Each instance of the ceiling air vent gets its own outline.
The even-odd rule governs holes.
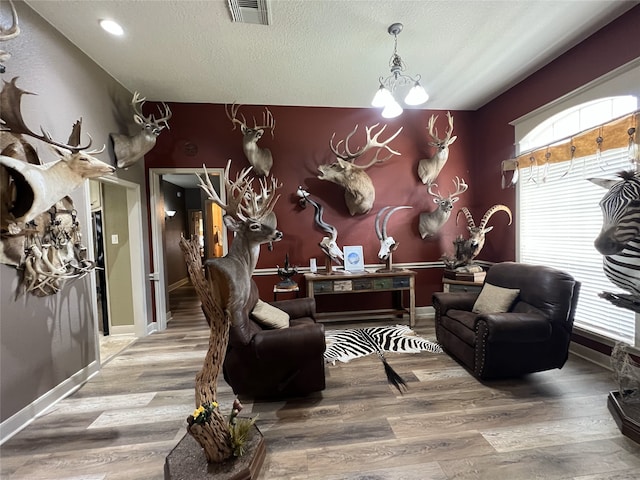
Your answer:
[[[232,18],[234,22],[268,25],[270,24],[270,15],[268,9],[267,0],[228,0],[228,3]]]

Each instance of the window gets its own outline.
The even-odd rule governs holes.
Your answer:
[[[601,291],[620,292],[605,276],[602,267],[602,257],[592,245],[602,226],[602,214],[598,203],[607,191],[587,180],[591,177],[615,178],[619,171],[632,169],[627,148],[605,150],[599,158],[594,155],[541,166],[529,166],[520,170],[517,204],[519,216],[518,261],[528,263],[549,265],[568,272],[582,283],[575,321],[575,326],[605,337],[634,344],[635,330],[635,312],[616,307],[598,296]],[[639,106],[635,96],[624,96],[591,101],[556,114],[533,129],[518,145],[521,152],[547,145],[636,110]]]

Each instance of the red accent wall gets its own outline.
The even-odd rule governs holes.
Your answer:
[[[338,228],[338,245],[364,245],[365,263],[376,263],[379,244],[374,232],[375,215],[382,206],[410,204],[414,209],[397,211],[389,221],[388,232],[401,244],[394,256],[394,262],[436,262],[443,253],[452,253],[454,236],[466,233],[463,224],[457,227],[452,217],[435,240],[421,240],[418,230],[418,218],[421,211],[432,211],[435,206],[416,174],[419,159],[434,154],[425,131],[430,114],[439,114],[438,127],[440,134],[446,129],[445,111],[407,110],[401,117],[388,121],[387,135],[403,126],[403,132],[391,143],[402,155],[367,170],[376,187],[376,201],[370,214],[351,217],[344,203],[343,190],[338,186],[316,178],[318,165],[334,161],[328,143],[334,131],[338,138],[344,138],[357,123],[361,128],[352,140],[361,144],[365,127],[383,121],[376,109],[269,106],[276,121],[275,138],[267,134],[260,141],[260,145],[271,149],[274,159],[272,173],[285,185],[280,191],[282,195],[275,209],[284,238],[271,252],[263,248],[257,268],[267,268],[283,264],[285,254],[289,253],[291,264],[308,266],[311,256],[323,264],[323,254],[317,245],[324,233],[315,226],[313,207],[299,208],[295,194],[298,185],[302,185],[325,207],[324,220]],[[454,211],[466,205],[477,219],[493,204],[502,203],[510,207],[516,218],[514,189],[502,190],[500,182],[500,163],[514,154],[514,132],[509,122],[572,91],[614,69],[640,56],[637,28],[640,23],[640,6],[636,6],[554,61],[475,112],[453,111],[457,141],[451,146],[449,159],[438,179],[440,191],[445,194],[452,186],[454,176],[463,177],[471,187],[461,197]],[[156,146],[145,158],[146,168],[173,167],[224,167],[228,159],[232,159],[232,175],[249,164],[242,153],[240,129],[233,130],[221,104],[172,104],[171,130],[162,131]],[[481,260],[502,261],[515,259],[515,225],[509,226],[504,212],[498,212],[490,222],[494,226],[480,255]],[[441,290],[441,269],[418,270],[416,300],[418,306],[431,305],[431,292]],[[263,106],[244,106],[241,110],[247,118],[261,118]],[[270,298],[269,287],[275,279],[259,280],[263,297]],[[197,145],[196,155],[187,155],[188,146]]]
[[[283,265],[286,252],[293,265],[309,266],[309,258],[316,258],[319,265],[324,265],[324,257],[318,245],[325,233],[314,224],[315,209],[310,205],[303,209],[298,205],[297,188],[301,184],[324,208],[323,220],[337,228],[339,245],[362,245],[366,263],[378,263],[377,255],[379,244],[374,228],[376,214],[381,207],[388,205],[412,205],[414,209],[397,211],[389,220],[387,230],[401,245],[394,255],[394,263],[438,261],[444,251],[452,253],[454,236],[464,231],[451,218],[437,239],[422,240],[418,230],[418,218],[421,211],[432,211],[436,206],[417,176],[417,163],[422,158],[433,155],[435,149],[428,145],[427,123],[432,112],[439,115],[437,124],[440,135],[447,129],[446,111],[412,110],[389,122],[380,139],[385,139],[402,126],[402,132],[390,145],[403,154],[366,170],[376,186],[376,199],[373,209],[368,214],[351,216],[346,208],[343,189],[335,184],[317,179],[318,165],[335,161],[328,145],[333,132],[338,139],[346,137],[357,124],[359,129],[352,139],[352,146],[363,145],[365,136],[363,128],[381,122],[378,110],[368,109],[269,106],[276,121],[274,138],[267,134],[259,142],[260,146],[271,148],[275,164],[271,172],[284,186],[279,190],[281,197],[275,208],[279,228],[284,234],[283,240],[275,244],[272,252],[262,248],[257,268],[268,268]],[[145,158],[147,168],[172,167],[224,167],[228,159],[232,159],[231,177],[249,164],[242,150],[240,130],[234,130],[224,111],[224,104],[170,104],[172,111],[171,128],[161,134],[155,147]],[[474,160],[473,124],[471,112],[452,112],[457,140],[451,147],[450,157],[439,177],[439,188],[443,195],[453,189],[453,177],[459,176],[469,180],[469,166]],[[441,289],[441,268],[420,272],[417,293],[417,305],[430,305],[432,292]],[[247,118],[261,116],[263,106],[243,106],[241,110]],[[458,205],[466,205],[479,185],[471,181],[469,190],[462,195]],[[193,155],[193,145],[197,146],[197,153]]]

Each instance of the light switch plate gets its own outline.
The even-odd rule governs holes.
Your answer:
[[[117,234],[112,234],[111,237],[111,243],[114,244],[114,245],[119,243],[119,238]]]

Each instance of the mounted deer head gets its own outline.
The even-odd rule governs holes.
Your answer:
[[[341,186],[345,189],[345,201],[351,215],[368,213],[371,209],[375,200],[375,190],[371,178],[366,174],[365,170],[375,164],[384,162],[395,155],[401,154],[387,146],[402,131],[402,127],[394,134],[383,142],[377,140],[386,128],[385,124],[372,138],[371,133],[380,124],[376,124],[370,127],[365,127],[366,133],[366,144],[361,148],[354,150],[349,146],[349,142],[358,129],[358,124],[345,139],[340,141],[334,146],[335,132],[330,141],[330,148],[337,158],[335,162],[317,167],[321,173],[316,177],[322,180],[326,180]],[[367,163],[363,165],[355,165],[355,161],[370,150],[375,152],[374,157]],[[385,158],[378,158],[383,149],[390,153]]]
[[[437,148],[434,156],[430,158],[420,160],[418,164],[418,174],[423,184],[431,185],[434,182],[448,159],[449,153],[449,147],[457,138],[457,136],[450,137],[453,131],[453,118],[449,112],[447,112],[448,124],[447,132],[443,138],[439,138],[437,128],[435,128],[435,123],[438,117],[433,114],[430,118],[428,124],[428,132],[433,141],[428,144]]]
[[[467,190],[468,186],[463,179],[456,177],[453,181],[455,187],[455,191],[450,193],[448,197],[442,197],[438,191],[434,192],[431,189],[438,186],[435,183],[428,186],[428,193],[434,197],[433,200],[438,206],[434,211],[420,213],[419,220],[419,231],[422,239],[430,238],[436,235],[449,218],[455,202],[459,200],[458,196]]]
[[[512,215],[510,209],[504,205],[497,204],[489,208],[484,215],[479,225],[476,228],[475,223],[469,210],[465,207],[458,211],[456,218],[456,224],[461,211],[465,216],[468,223],[469,239],[463,240],[460,236],[454,243],[456,246],[456,266],[467,265],[471,263],[480,252],[484,245],[486,233],[492,230],[493,226],[487,228],[487,223],[494,213],[501,211],[505,211],[509,217],[509,226],[512,222]]]
[[[14,5],[12,0],[8,1],[11,11],[11,15],[12,21],[10,26],[4,29],[0,24],[0,41],[6,41],[14,38],[18,36],[20,32],[20,30],[17,13]],[[4,63],[11,57],[11,54],[7,51],[0,49],[0,73],[4,73],[6,70]]]
[[[254,117],[254,125],[252,128],[248,127],[245,117],[241,114],[242,121],[237,118],[238,111],[241,105],[236,105],[235,103],[230,106],[225,104],[225,111],[235,130],[236,125],[240,125],[241,131],[243,135],[242,146],[246,157],[249,162],[258,176],[268,176],[273,165],[273,161],[271,151],[267,148],[262,148],[257,145],[258,140],[263,136],[265,129],[269,129],[273,139],[275,127],[275,120],[267,107],[263,113],[262,125],[258,125]]]
[[[4,192],[8,191],[11,186],[12,198],[6,198],[3,194],[3,203],[9,202],[1,207],[3,213],[8,212],[8,218],[3,218],[3,228],[8,227],[13,234],[17,233],[23,228],[22,224],[29,222],[47,210],[78,187],[88,178],[93,178],[112,173],[115,169],[111,166],[93,157],[94,154],[101,153],[105,149],[85,151],[91,144],[91,138],[85,146],[78,146],[80,137],[81,121],[75,122],[67,145],[56,141],[41,127],[42,134],[37,134],[27,127],[21,114],[20,105],[22,94],[30,94],[15,85],[17,76],[10,82],[5,82],[0,97],[0,118],[2,122],[1,131],[11,133],[20,138],[23,134],[32,137],[50,145],[60,158],[56,161],[44,165],[30,163],[4,155],[0,155],[0,164],[8,172],[1,177],[11,185],[1,185]]]
[[[164,128],[169,128],[168,121],[172,115],[171,111],[167,104],[162,103],[163,108],[157,107],[161,116],[157,118],[153,115],[144,116],[142,112],[142,108],[146,100],[143,96],[141,99],[139,92],[135,92],[132,98],[131,104],[134,111],[133,119],[142,129],[134,136],[111,133],[110,136],[112,141],[118,168],[127,168],[139,160],[155,146],[157,138]]]
[[[395,206],[397,207],[386,206],[381,209],[376,216],[375,225],[375,231],[381,245],[378,253],[378,257],[380,260],[387,261],[390,257],[392,252],[393,252],[399,247],[399,242],[396,242],[393,237],[389,236],[387,233],[387,226],[389,219],[393,213],[401,209],[409,209],[413,207],[409,206]],[[380,224],[380,221],[384,213],[384,218]]]
[[[307,202],[312,204],[315,210],[315,214],[314,219],[316,224],[324,231],[330,235],[323,237],[319,245],[327,257],[337,263],[344,263],[344,255],[337,243],[337,237],[338,233],[336,228],[323,220],[323,206],[310,198],[310,194],[301,186],[299,186],[296,193],[299,198],[300,196],[299,204],[302,208],[306,208],[306,204]]]

